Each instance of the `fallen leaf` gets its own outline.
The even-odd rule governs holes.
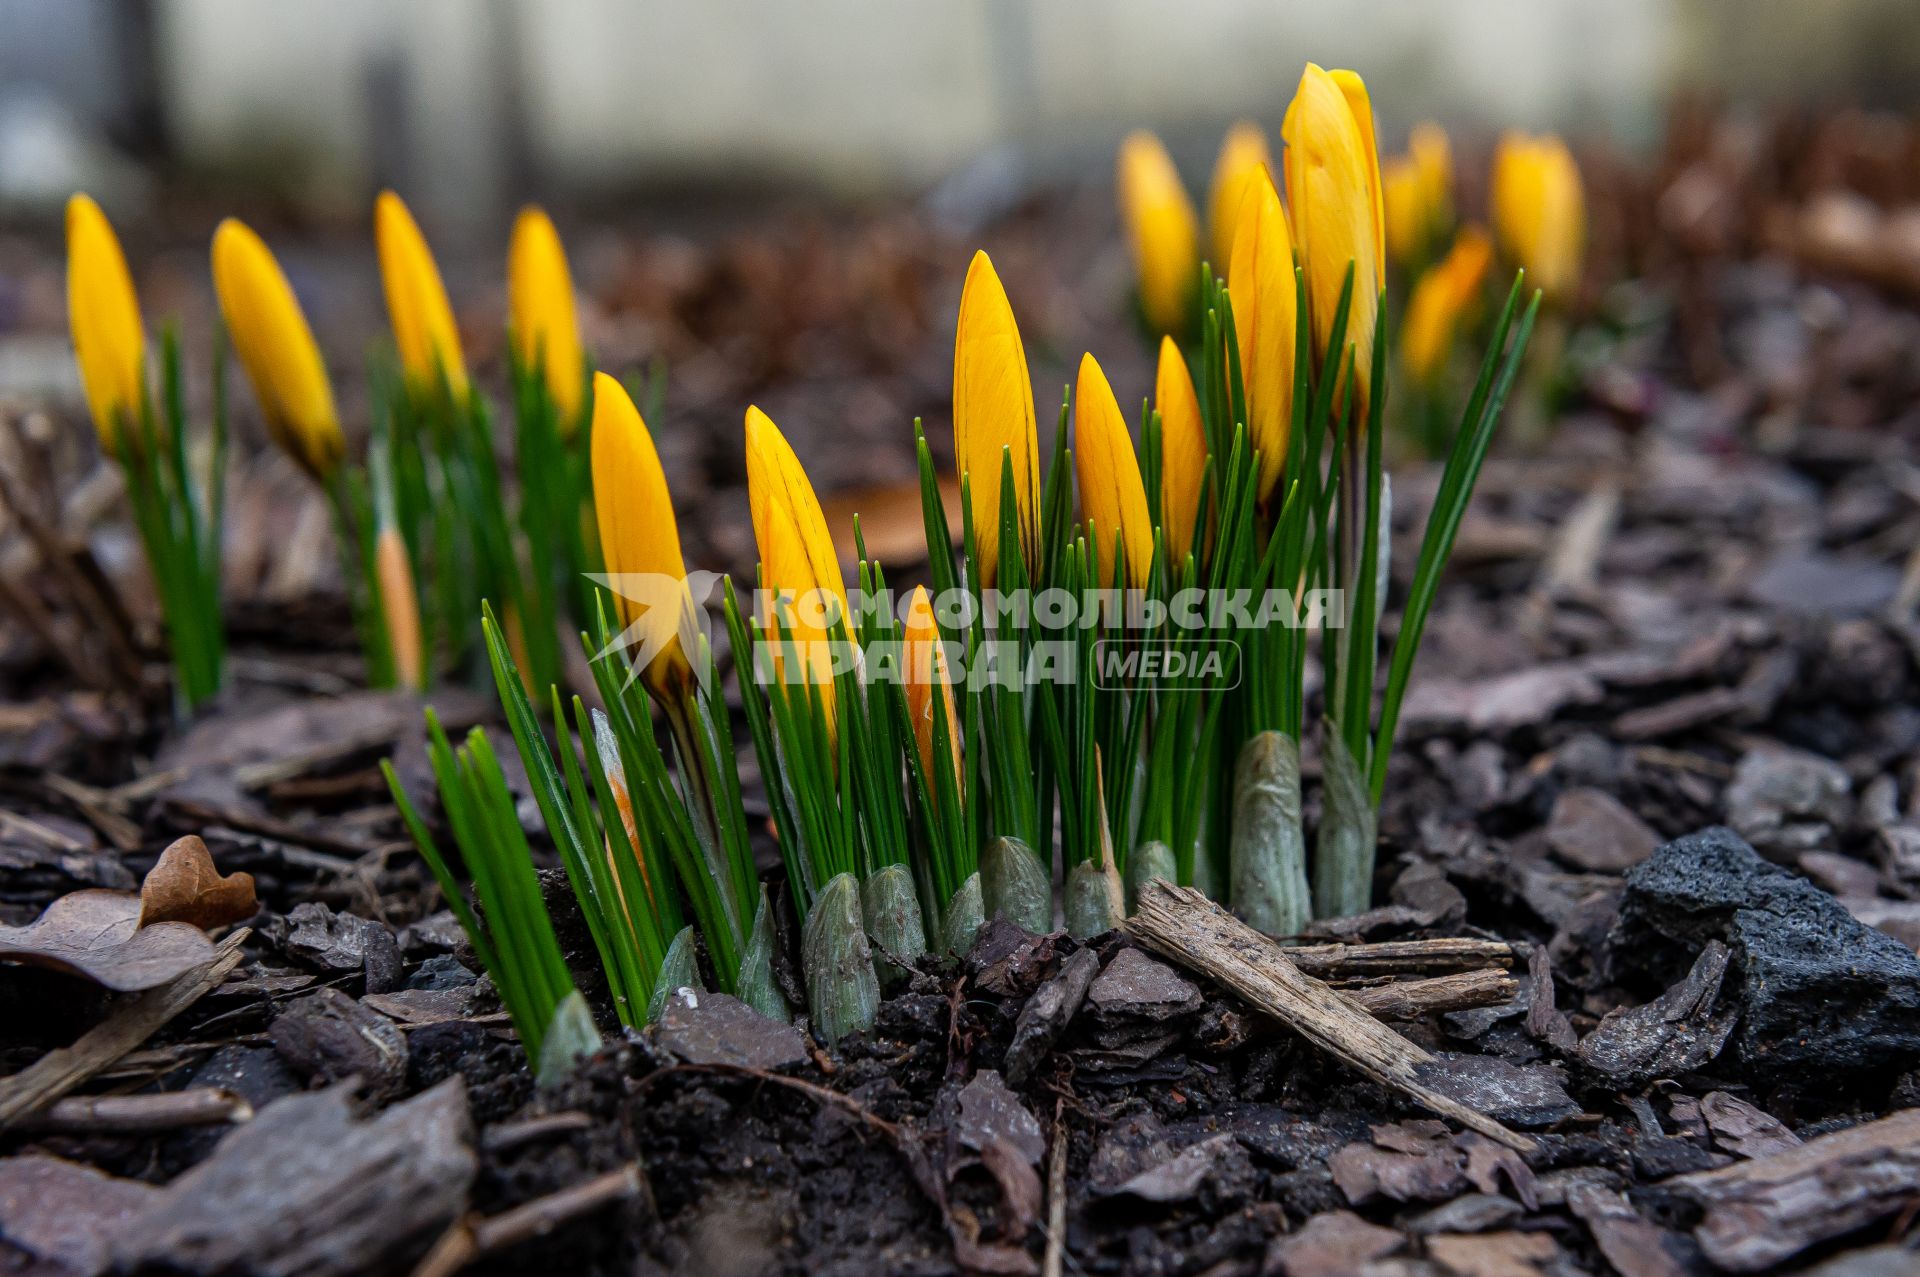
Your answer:
[[[183,922],[160,922],[140,927],[141,898],[133,893],[88,889],[60,896],[33,922],[21,927],[0,926],[0,958],[55,969],[85,977],[120,993],[150,989],[214,960],[214,945],[199,928]]]
[[[257,907],[252,876],[242,872],[221,876],[202,838],[188,834],[169,846],[143,881],[140,892],[139,927],[167,921],[185,922],[208,931],[251,918]]]

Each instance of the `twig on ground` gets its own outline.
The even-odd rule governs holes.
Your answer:
[[[643,1191],[644,1178],[638,1161],[623,1167],[524,1204],[490,1218],[461,1220],[448,1229],[413,1271],[414,1277],[447,1277],[479,1259],[550,1232],[561,1225],[613,1203],[634,1197]]]
[[[16,1121],[17,1129],[59,1133],[162,1132],[189,1127],[243,1123],[252,1119],[254,1109],[244,1098],[224,1088],[202,1087],[178,1091],[136,1095],[67,1097]]]
[[[592,1117],[583,1111],[569,1110],[515,1121],[504,1122],[487,1128],[481,1138],[481,1146],[489,1152],[498,1153],[538,1140],[557,1135],[590,1129],[594,1123]]]
[[[242,959],[241,947],[251,930],[242,927],[221,943],[212,962],[124,1002],[109,1019],[86,1033],[70,1047],[53,1049],[22,1071],[0,1080],[0,1128],[45,1107],[143,1043],[153,1033],[223,981]]]
[[[1281,1021],[1380,1084],[1396,1089],[1437,1113],[1520,1152],[1532,1152],[1535,1142],[1485,1115],[1430,1088],[1418,1079],[1418,1069],[1433,1057],[1362,1010],[1353,1000],[1301,972],[1280,945],[1238,920],[1197,891],[1156,880],[1141,889],[1137,914],[1126,923],[1126,930],[1149,947],[1230,989],[1254,1007]]]
[[[1362,944],[1336,943],[1290,947],[1284,950],[1292,964],[1303,974],[1324,980],[1421,973],[1439,973],[1495,967],[1512,968],[1523,959],[1507,942],[1461,938],[1441,938]]]
[[[1042,1277],[1064,1277],[1064,1248],[1067,1206],[1067,1132],[1064,1117],[1064,1105],[1057,1101],[1049,1160],[1048,1191],[1048,1221],[1042,1267]]]
[[[1462,972],[1426,979],[1393,982],[1366,987],[1336,990],[1354,1001],[1370,1014],[1380,1019],[1416,1019],[1425,1015],[1499,1005],[1511,1001],[1518,991],[1518,980],[1499,970]]]

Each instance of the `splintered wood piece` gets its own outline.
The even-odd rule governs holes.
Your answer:
[[[1425,979],[1392,982],[1366,987],[1338,990],[1370,1014],[1380,1019],[1415,1019],[1425,1015],[1501,1005],[1513,1000],[1519,989],[1518,981],[1501,970],[1461,972]]]
[[[122,1003],[108,1020],[88,1031],[70,1047],[53,1049],[27,1068],[0,1081],[0,1128],[49,1104],[138,1047],[158,1029],[223,981],[243,957],[241,945],[251,932],[242,927],[217,947],[213,961]]]
[[[1292,964],[1304,974],[1321,979],[1446,972],[1494,967],[1511,968],[1521,960],[1512,946],[1504,942],[1465,938],[1443,938],[1359,944],[1333,943],[1290,947],[1285,950]]]
[[[39,1112],[19,1119],[21,1129],[67,1133],[135,1132],[139,1133],[169,1131],[195,1126],[238,1124],[252,1119],[253,1107],[241,1096],[223,1088],[201,1087],[179,1091],[148,1094],[70,1097],[56,1101]]]
[[[1196,890],[1156,881],[1142,887],[1136,915],[1125,924],[1126,930],[1148,947],[1230,989],[1253,1007],[1275,1018],[1378,1083],[1400,1091],[1435,1112],[1521,1153],[1533,1151],[1533,1140],[1425,1085],[1418,1071],[1434,1057],[1369,1015],[1351,999],[1299,970],[1278,944],[1237,919]]]
[[[1909,1109],[1878,1120],[1821,1136],[1773,1155],[1672,1179],[1662,1185],[1703,1208],[1705,1217],[1693,1233],[1707,1257],[1720,1268],[1746,1273],[1772,1268],[1813,1245],[1843,1235],[1909,1206],[1920,1189],[1920,1109]]]

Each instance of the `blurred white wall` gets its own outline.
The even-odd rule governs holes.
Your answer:
[[[610,190],[674,183],[804,178],[855,191],[922,184],[1007,141],[1041,163],[1096,163],[1126,126],[1143,123],[1198,140],[1238,113],[1276,125],[1304,60],[1360,67],[1373,87],[1387,145],[1426,114],[1471,126],[1561,126],[1647,137],[1681,68],[1673,60],[1701,14],[1750,14],[1811,3],[1829,17],[1889,0],[1190,0],[953,0],[915,4],[869,0],[160,0],[162,65],[175,141],[191,160],[226,165],[303,156],[314,183],[362,200],[372,180],[398,180],[443,218],[488,215],[530,181]]]

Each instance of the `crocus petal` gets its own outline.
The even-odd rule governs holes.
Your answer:
[[[941,636],[926,587],[920,585],[911,596],[903,634],[906,650],[905,696],[916,747],[929,787],[934,786],[935,700],[940,700],[949,741],[949,761],[957,790],[963,777],[959,720]]]
[[[851,627],[852,619],[834,545],[815,491],[789,444],[773,422],[758,407],[748,407],[745,423],[748,487],[755,538],[760,557],[762,590],[772,596],[792,599],[790,636],[803,652],[810,679],[820,689],[831,735],[833,722],[834,684],[828,643],[835,611]],[[761,621],[771,632],[777,619],[774,615],[762,614]]]
[[[236,219],[227,218],[217,227],[212,244],[212,273],[222,315],[236,353],[248,377],[271,437],[321,483],[329,480],[345,453],[345,443],[324,363],[300,304],[273,254],[256,233]]]
[[[416,395],[437,394],[442,377],[457,402],[464,402],[470,385],[452,311],[437,265],[406,204],[392,191],[382,191],[377,200],[375,218],[376,245],[391,325],[403,372]]]
[[[1259,452],[1258,495],[1264,501],[1274,489],[1284,467],[1291,432],[1296,356],[1298,294],[1294,254],[1288,223],[1270,173],[1264,170],[1248,185],[1238,227],[1229,287],[1247,405],[1249,442]]]
[[[1224,139],[1215,165],[1209,197],[1209,224],[1213,269],[1216,277],[1225,278],[1229,272],[1235,230],[1247,187],[1272,161],[1266,136],[1257,124],[1243,120],[1231,126]]]
[[[1296,247],[1305,265],[1310,328],[1316,361],[1324,366],[1330,357],[1338,368],[1347,353],[1327,351],[1341,290],[1351,266],[1354,286],[1345,336],[1352,353],[1357,395],[1349,406],[1350,422],[1363,423],[1370,399],[1371,364],[1384,250],[1385,227],[1370,105],[1359,77],[1350,72],[1329,72],[1309,63],[1283,125],[1287,197]]]
[[[1178,333],[1187,326],[1197,293],[1199,256],[1197,218],[1173,162],[1156,136],[1139,130],[1126,138],[1119,152],[1117,180],[1121,209],[1133,250],[1143,312],[1156,333]]]
[[[1018,328],[1004,289],[986,253],[975,252],[963,287],[955,343],[953,394],[954,446],[959,474],[969,481],[978,563],[974,565],[983,586],[997,581],[1003,457],[1011,453],[1022,553],[1032,567],[1039,540],[1039,479],[1037,429],[1031,381]]]
[[[1472,225],[1463,228],[1447,256],[1422,276],[1411,295],[1401,329],[1400,354],[1403,366],[1414,379],[1432,387],[1440,378],[1463,321],[1477,301],[1491,257],[1491,244],[1485,232]]]
[[[1134,445],[1108,380],[1092,354],[1083,355],[1074,397],[1074,458],[1083,514],[1097,536],[1102,586],[1113,586],[1119,547],[1124,543],[1128,584],[1136,588],[1145,586],[1152,564],[1153,538],[1151,518]]]
[[[424,659],[421,624],[415,580],[405,542],[398,529],[390,526],[382,529],[376,537],[375,554],[376,578],[396,682],[403,688],[417,689],[424,686]]]
[[[1491,189],[1491,202],[1495,228],[1507,255],[1527,270],[1531,284],[1541,289],[1551,301],[1565,302],[1579,285],[1586,230],[1584,198],[1578,167],[1563,141],[1551,136],[1535,138],[1512,132],[1503,138],[1496,152]]]
[[[1193,547],[1193,535],[1200,506],[1208,450],[1196,390],[1189,369],[1176,343],[1169,337],[1162,336],[1155,383],[1155,407],[1160,416],[1162,529],[1171,561],[1179,564]]]
[[[668,485],[650,432],[622,385],[607,373],[595,374],[591,457],[595,506],[602,550],[623,627],[634,628],[647,656],[640,678],[655,695],[665,696],[685,687],[690,667],[679,635],[692,607],[685,583],[686,572]]]
[[[584,364],[573,285],[564,248],[550,217],[538,206],[527,206],[517,215],[510,241],[508,267],[509,308],[516,351],[523,365],[539,370],[557,410],[560,430],[569,437],[577,426],[585,387]]]
[[[121,426],[134,426],[140,418],[145,398],[145,336],[137,297],[118,238],[99,206],[86,194],[74,194],[67,204],[68,296],[70,330],[87,403],[103,448],[110,454],[119,454]]]

